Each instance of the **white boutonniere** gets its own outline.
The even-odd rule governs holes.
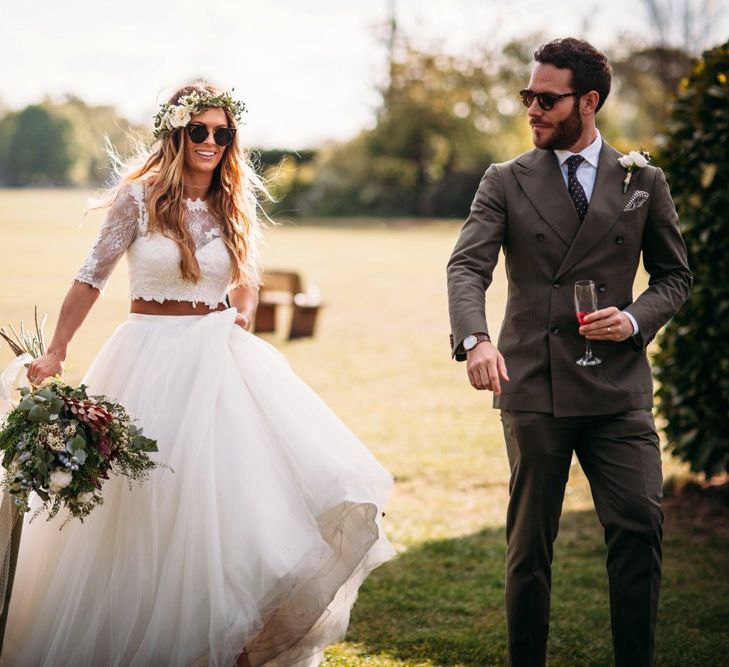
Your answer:
[[[621,166],[627,170],[626,176],[623,182],[623,193],[627,192],[628,187],[633,173],[635,170],[647,166],[650,160],[650,153],[642,149],[639,151],[630,151],[628,154],[624,155],[618,160]]]

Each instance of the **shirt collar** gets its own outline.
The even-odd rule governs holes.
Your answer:
[[[600,152],[602,147],[602,138],[600,132],[596,129],[597,135],[594,141],[577,154],[581,155],[585,161],[595,168],[598,166]],[[575,154],[567,150],[553,150],[561,167],[567,159]]]

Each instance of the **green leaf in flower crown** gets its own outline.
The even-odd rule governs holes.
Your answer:
[[[49,494],[40,489],[36,489],[36,490],[37,495],[45,502],[49,502],[50,498]]]
[[[79,465],[83,465],[85,462],[87,458],[87,454],[84,449],[79,449],[74,452],[74,454],[78,461]]]

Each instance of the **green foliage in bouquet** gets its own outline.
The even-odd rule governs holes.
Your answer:
[[[669,140],[662,154],[662,160],[681,219],[683,232],[687,244],[689,264],[694,274],[694,286],[690,300],[665,328],[660,339],[660,350],[655,358],[655,374],[660,386],[657,392],[659,413],[666,419],[665,431],[669,449],[677,456],[690,463],[692,469],[710,477],[729,470],[729,338],[726,331],[729,314],[729,185],[727,177],[729,159],[729,42],[704,53],[675,103],[669,127]]]
[[[7,416],[0,432],[0,448],[5,475],[3,485],[13,498],[20,511],[28,511],[31,491],[37,493],[44,503],[38,511],[47,510],[49,520],[65,507],[71,516],[83,520],[103,499],[101,492],[103,480],[108,479],[110,473],[125,476],[131,481],[143,481],[157,464],[149,458],[148,453],[157,451],[157,442],[143,435],[123,406],[100,397],[88,397],[85,385],[73,389],[58,378],[50,378],[36,389],[22,388],[20,402]]]

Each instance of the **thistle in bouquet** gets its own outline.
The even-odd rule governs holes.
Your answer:
[[[102,396],[89,396],[84,385],[74,388],[56,376],[47,378],[40,386],[20,388],[20,401],[7,415],[0,427],[0,452],[5,473],[2,484],[19,511],[28,512],[31,492],[35,492],[43,502],[36,513],[47,511],[50,520],[64,507],[71,516],[82,520],[99,504],[103,502],[102,483],[112,474],[123,475],[131,481],[143,482],[157,465],[148,454],[157,451],[156,441],[146,437],[123,406]],[[20,336],[13,329],[14,339],[0,329],[0,333],[18,356],[29,354],[34,358],[43,353],[42,328],[36,317],[36,332],[29,333],[21,326]]]

